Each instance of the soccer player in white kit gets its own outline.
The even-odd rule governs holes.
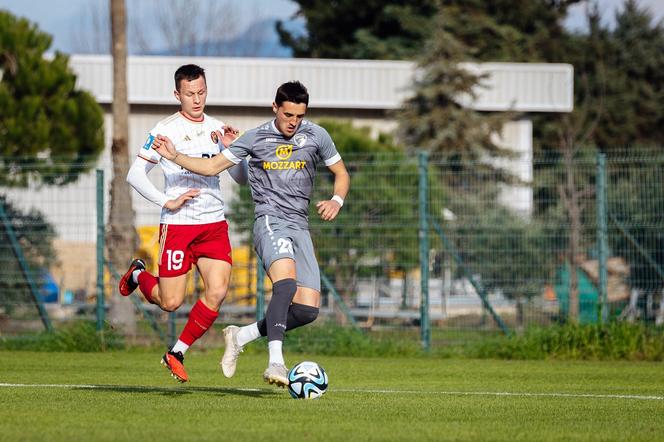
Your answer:
[[[160,155],[196,173],[212,176],[248,158],[248,179],[255,204],[254,245],[273,283],[272,296],[266,312],[265,319],[244,327],[229,326],[224,331],[226,348],[220,366],[225,376],[233,376],[239,354],[247,343],[262,336],[268,336],[269,366],[262,375],[265,381],[282,387],[288,385],[287,370],[283,357],[282,344],[285,331],[308,324],[317,318],[320,302],[320,276],[312,241],[308,229],[308,208],[312,193],[318,163],[324,163],[334,176],[334,193],[329,200],[319,201],[316,205],[319,216],[327,222],[335,219],[341,208],[350,186],[350,178],[339,153],[326,130],[320,126],[304,119],[309,99],[308,91],[300,82],[283,83],[277,90],[273,107],[275,119],[243,134],[218,156],[205,160],[186,155],[176,150],[168,137],[157,137],[162,142],[154,147]]]
[[[183,365],[184,355],[188,348],[212,326],[228,290],[232,266],[231,249],[218,176],[204,176],[193,173],[161,157],[153,148],[159,135],[168,136],[175,144],[176,151],[200,158],[210,158],[220,153],[220,136],[235,138],[236,131],[204,113],[207,94],[205,71],[197,65],[183,65],[175,73],[175,96],[181,104],[180,110],[157,124],[150,132],[127,176],[127,180],[134,189],[148,200],[162,207],[160,225],[159,277],[154,276],[145,270],[145,262],[135,258],[120,281],[119,288],[121,294],[128,297],[138,286],[148,302],[158,305],[165,311],[174,311],[183,303],[185,295],[186,275],[195,263],[205,284],[205,292],[192,308],[188,320],[177,342],[162,358],[162,363],[179,382],[187,382],[188,377]],[[159,191],[148,179],[147,174],[158,163],[166,178],[164,192]],[[231,175],[237,180],[242,178],[241,167],[236,167]]]

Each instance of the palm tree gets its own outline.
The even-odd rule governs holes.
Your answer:
[[[132,205],[130,190],[126,178],[129,167],[128,142],[128,124],[129,106],[127,96],[127,84],[126,65],[127,61],[126,24],[125,0],[110,0],[111,24],[111,36],[113,67],[113,100],[112,104],[113,130],[111,151],[112,155],[113,175],[111,183],[109,216],[107,236],[108,258],[116,271],[121,271],[129,262],[138,245],[138,236],[134,226],[135,214]],[[112,324],[121,324],[126,335],[136,334],[136,318],[132,303],[117,297],[115,292],[110,304],[109,318]]]

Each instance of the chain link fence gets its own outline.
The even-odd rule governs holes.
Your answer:
[[[664,285],[664,153],[651,150],[601,155],[593,151],[581,151],[573,157],[561,153],[521,160],[510,158],[473,162],[430,159],[424,154],[379,153],[343,156],[352,178],[351,191],[339,216],[333,223],[319,220],[313,203],[332,196],[332,177],[325,169],[320,169],[310,216],[311,231],[323,277],[322,320],[421,341],[424,346],[477,339],[488,334],[517,332],[531,325],[543,326],[571,320],[586,324],[612,320],[642,321],[648,324],[663,324],[662,292]],[[139,328],[131,343],[170,341],[180,332],[189,310],[204,287],[196,271],[190,272],[185,303],[177,313],[169,315],[144,302],[140,293],[131,300],[118,296],[114,273],[123,273],[128,263],[108,263],[98,245],[97,232],[107,229],[109,166],[63,186],[29,186],[25,188],[0,188],[2,215],[0,255],[0,335],[18,336],[80,319],[106,321],[108,306],[114,302],[134,302]],[[252,204],[247,187],[230,187],[227,214],[234,248],[232,286],[217,323],[248,323],[261,314],[270,297],[270,282],[264,277],[251,246]],[[133,195],[141,247],[134,253],[147,259],[150,271],[156,272],[159,209],[145,204]],[[218,324],[204,340],[218,340],[221,328]]]

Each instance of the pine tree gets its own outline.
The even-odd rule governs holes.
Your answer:
[[[492,134],[498,132],[505,120],[504,116],[486,114],[473,110],[469,106],[476,98],[475,88],[481,83],[483,77],[465,69],[461,63],[469,61],[469,49],[445,30],[445,15],[438,14],[436,30],[427,44],[419,63],[419,72],[414,83],[414,95],[406,101],[396,116],[400,124],[400,134],[406,145],[427,150],[431,153],[432,158],[478,160],[488,153],[498,152],[498,148],[492,140]]]
[[[5,11],[0,11],[0,110],[0,183],[4,185],[27,185],[29,181],[48,184],[65,184],[76,180],[80,174],[90,169],[103,149],[103,111],[90,94],[75,88],[76,77],[68,66],[68,57],[58,52],[51,58],[45,58],[44,54],[50,46],[52,39],[27,20],[18,18]]]
[[[434,0],[406,0],[394,1],[369,0],[360,2],[352,0],[341,0],[333,2],[322,0],[296,0],[300,7],[296,15],[306,18],[306,35],[296,36],[288,31],[285,22],[279,21],[276,26],[282,44],[292,48],[294,57],[362,59],[407,59],[415,57],[419,52],[423,43],[431,32],[432,18],[438,9],[438,2]]]
[[[653,22],[652,14],[646,8],[640,8],[634,0],[630,0],[625,3],[624,10],[616,16],[616,26],[611,36],[611,44],[606,63],[610,65],[610,71],[606,83],[605,113],[600,123],[596,138],[599,145],[621,147],[638,144],[661,145],[664,133],[664,24]]]
[[[445,0],[441,11],[448,17],[445,29],[471,48],[476,59],[484,61],[535,62],[544,61],[561,62],[565,52],[560,49],[560,41],[565,33],[563,22],[569,6],[582,0]]]

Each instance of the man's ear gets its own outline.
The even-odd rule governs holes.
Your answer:
[[[274,103],[273,101],[272,105],[272,109],[275,114],[278,112],[278,106],[275,101]]]
[[[181,102],[180,97],[180,95],[178,91],[177,90],[173,90],[175,91],[173,92],[175,97],[178,101],[179,102]]]

